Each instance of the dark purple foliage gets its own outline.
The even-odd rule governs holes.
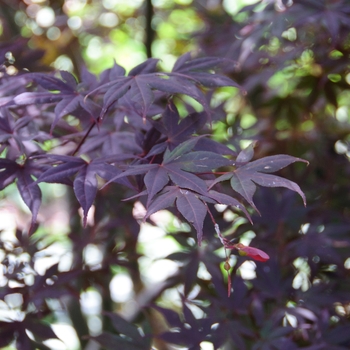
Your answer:
[[[350,7],[346,0],[268,1],[243,7],[237,14],[229,15],[219,0],[216,8],[203,0],[187,5],[196,10],[205,25],[194,37],[204,54],[199,57],[186,53],[179,57],[170,72],[158,71],[158,59],[150,58],[128,72],[116,63],[96,78],[77,59],[74,74],[64,71],[55,72],[38,62],[43,52],[27,49],[27,40],[19,39],[0,44],[0,191],[17,191],[31,213],[31,221],[17,228],[15,241],[0,240],[3,282],[0,293],[5,305],[14,293],[22,299],[18,319],[0,319],[0,348],[13,343],[17,349],[49,349],[43,341],[58,338],[50,326],[63,313],[76,330],[83,350],[93,340],[105,349],[145,350],[153,348],[168,350],[172,344],[195,350],[200,350],[202,341],[213,343],[214,349],[253,350],[283,349],[340,350],[350,349],[349,322],[350,309],[349,256],[349,122],[339,118],[349,106],[349,45]],[[138,246],[139,222],[155,225],[153,214],[166,208],[186,224],[168,235],[181,248],[164,258],[178,263],[178,271],[150,289],[143,283],[139,263],[143,253]],[[72,255],[72,265],[64,271],[58,261],[41,274],[37,272],[36,260],[54,247],[50,235],[45,234],[45,192],[40,189],[43,183],[59,183],[67,186],[67,211],[70,216],[69,239]],[[112,301],[109,286],[115,271],[127,271],[134,285],[135,300],[122,318],[121,308]],[[80,294],[91,287],[102,296],[102,327],[98,334],[90,332],[79,303]],[[224,103],[214,104],[216,93],[222,87],[233,87],[237,104],[233,113]],[[162,292],[176,287],[182,300],[176,311],[162,304]],[[4,0],[0,13],[5,35],[16,23],[7,23],[2,13],[25,2]],[[84,255],[90,245],[98,246],[103,255],[99,264],[89,265]],[[132,213],[136,200],[146,208],[145,216],[138,221]],[[250,260],[255,260],[255,276],[246,279],[242,271]],[[52,1],[58,19],[66,20],[57,1]],[[243,122],[249,114],[256,116],[256,122],[247,128]],[[348,149],[341,154],[335,146],[339,142]],[[250,139],[250,145],[241,150],[240,143]],[[187,101],[192,99],[202,107],[196,109]],[[225,256],[218,254],[224,246]]]

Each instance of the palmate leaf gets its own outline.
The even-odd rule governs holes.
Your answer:
[[[32,218],[31,222],[30,233],[34,226],[39,210],[41,202],[41,190],[32,177],[32,175],[36,175],[42,171],[41,167],[37,167],[31,160],[27,160],[22,166],[14,161],[7,159],[0,159],[0,189],[5,188],[17,179],[16,185],[21,196],[24,202],[28,207],[32,214]]]
[[[26,80],[35,82],[41,86],[45,89],[49,91],[59,91],[59,93],[43,92],[26,92],[18,95],[14,98],[14,102],[18,105],[25,105],[37,103],[49,103],[56,102],[73,95],[75,98],[75,91],[76,83],[71,86],[72,78],[75,82],[73,75],[71,79],[66,77],[71,73],[65,72],[64,76],[69,80],[69,84],[49,74],[39,73],[29,73],[25,75]]]
[[[203,195],[207,194],[207,187],[204,181],[198,176],[192,173],[212,172],[211,170],[223,166],[230,165],[231,161],[218,154],[211,152],[191,151],[203,136],[192,138],[182,143],[172,151],[167,150],[164,155],[164,160],[162,164],[144,164],[131,166],[124,172],[115,177],[115,180],[128,176],[145,174],[144,182],[148,192],[148,205],[153,197],[165,187],[170,180],[175,184],[182,188],[188,189]]]
[[[32,214],[32,219],[31,228],[32,230],[34,223],[35,225],[36,220],[39,210],[41,202],[41,191],[38,185],[34,181],[31,176],[31,172],[26,168],[20,168],[17,172],[17,187],[23,200],[30,210]]]
[[[17,171],[19,170],[19,166],[16,162],[9,159],[0,159],[0,190],[2,190],[12,183],[16,179],[17,175]]]
[[[167,139],[165,142],[168,146],[170,150],[172,150],[181,143],[187,140],[196,132],[202,128],[205,124],[207,119],[205,113],[193,113],[189,115],[181,120],[177,109],[174,103],[169,103],[166,108],[162,115],[161,122],[153,122],[154,127],[158,129],[162,134],[166,135]]]
[[[222,156],[212,152],[206,151],[197,151],[188,153],[174,160],[171,164],[178,164],[181,169],[189,172],[200,173],[209,172],[213,169],[216,169],[221,167],[226,166],[232,165],[232,161]]]
[[[97,118],[96,111],[100,112],[101,108],[92,101],[85,98],[78,90],[79,88],[74,76],[70,73],[65,71],[59,71],[63,80],[57,78],[48,74],[40,73],[30,73],[26,74],[26,80],[32,80],[48,91],[46,92],[24,92],[14,97],[14,103],[18,105],[43,104],[48,103],[56,103],[54,111],[55,111],[55,117],[51,127],[51,133],[61,118],[80,109],[85,110],[90,116],[96,120]]]
[[[22,117],[15,120],[15,114],[4,108],[0,108],[0,143],[2,143],[2,146],[8,146],[9,150],[13,144],[13,140],[16,143],[21,153],[26,154],[33,152],[33,146],[30,150],[25,147],[29,145],[26,141],[31,140],[38,136],[39,133],[30,133],[29,130],[31,129],[33,118],[30,116]]]
[[[184,77],[191,79],[204,86],[209,88],[227,86],[240,87],[239,85],[227,77],[218,74],[205,72],[212,69],[213,69],[226,63],[235,64],[226,59],[217,57],[207,57],[191,59],[191,53],[186,53],[178,59],[174,66],[171,74],[175,76]]]
[[[213,190],[209,190],[207,196],[211,199],[213,199],[216,203],[221,204],[229,205],[234,207],[244,212],[244,213],[250,222],[252,224],[253,224],[252,220],[248,212],[244,206],[236,199],[223,193],[218,192]],[[208,198],[204,198],[205,202],[209,202]]]
[[[152,201],[148,207],[144,220],[145,220],[151,215],[159,210],[167,208],[171,206],[175,203],[177,208],[186,220],[193,225],[197,232],[197,236],[198,244],[200,245],[202,240],[203,234],[203,223],[207,212],[207,208],[203,201],[199,198],[198,194],[192,191],[182,188],[178,186],[166,186],[160,194]]]
[[[197,240],[199,245],[201,245],[203,234],[203,223],[207,213],[207,208],[205,204],[197,197],[197,195],[190,191],[184,190],[180,190],[181,195],[177,196],[176,205],[177,208],[186,220],[192,224],[195,228],[197,232]]]
[[[205,58],[194,60],[192,65],[188,62],[191,56],[186,56],[186,68],[182,65],[183,57],[178,65],[174,65],[180,70],[169,73],[157,73],[156,68],[158,60],[154,59],[150,59],[131,70],[128,76],[124,77],[119,75],[114,79],[107,83],[103,84],[94,90],[90,92],[90,94],[99,92],[104,94],[104,99],[102,111],[100,117],[103,118],[112,105],[124,96],[139,105],[142,112],[142,117],[146,118],[148,111],[154,100],[154,95],[153,90],[157,90],[169,94],[183,94],[191,97],[201,104],[208,115],[210,115],[210,110],[209,105],[205,96],[199,87],[201,85],[210,87],[229,86],[237,86],[237,84],[227,77],[215,74],[205,73],[224,60],[217,58]]]
[[[78,154],[88,154],[93,151],[98,150],[100,154],[104,155],[119,154],[129,154],[129,157],[132,158],[134,154],[138,154],[142,152],[141,148],[135,141],[135,136],[133,133],[124,131],[112,131],[105,127],[103,124],[99,131],[96,127],[93,131],[92,131],[87,139],[80,149]]]
[[[97,175],[107,180],[110,180],[114,178],[122,172],[120,170],[107,163],[104,158],[94,160],[89,163],[80,158],[71,156],[51,155],[46,157],[61,163],[52,167],[40,175],[37,182],[60,183],[71,184],[71,177],[76,174],[73,184],[74,193],[84,212],[83,219],[84,226],[86,225],[87,215],[90,208],[91,207],[96,196],[98,183],[96,176]],[[127,179],[123,178],[116,181],[127,186],[133,188]]]
[[[219,177],[209,186],[212,187],[217,183],[222,181],[229,180],[233,190],[240,194],[251,206],[259,212],[254,203],[253,198],[256,188],[256,184],[267,187],[284,187],[296,192],[301,196],[305,206],[306,204],[306,199],[304,194],[297,184],[289,180],[273,175],[268,174],[279,170],[295,162],[303,162],[309,164],[305,160],[287,155],[277,155],[273,156],[268,156],[255,161],[249,162],[243,165],[236,164],[237,169],[232,172],[223,175]],[[237,159],[246,160],[250,158],[252,149],[250,146],[248,150],[244,150],[238,155]]]
[[[193,82],[182,79],[182,81],[176,77],[170,77],[165,73],[148,73],[134,76],[122,77],[101,86],[94,91],[105,90],[103,107],[100,117],[103,118],[104,116],[114,103],[124,96],[139,104],[142,112],[142,117],[146,117],[149,109],[154,100],[154,94],[152,90],[156,90],[171,94],[184,94],[190,96],[198,102],[203,105],[204,109],[209,113],[209,107],[205,96]]]
[[[149,202],[153,197],[153,196],[165,187],[170,179],[175,184],[183,188],[190,189],[204,195],[207,193],[207,187],[204,181],[197,176],[188,172],[181,170],[179,164],[170,163],[166,164],[146,164],[131,166],[124,172],[109,180],[109,182],[115,181],[127,176],[146,174],[144,179],[147,190],[150,197]],[[149,175],[146,173],[151,172]]]
[[[172,151],[167,150],[164,154],[164,159],[162,164],[143,164],[133,165],[110,181],[117,180],[128,176],[141,175],[145,174],[144,179],[144,183],[148,193],[147,206],[148,209],[146,219],[155,212],[170,206],[175,202],[179,211],[184,217],[188,221],[194,226],[197,232],[198,242],[200,245],[203,234],[203,223],[207,210],[204,200],[216,203],[226,203],[238,207],[246,212],[244,207],[236,200],[223,197],[213,191],[209,195],[205,181],[199,177],[196,173],[209,173],[214,169],[224,166],[231,165],[232,161],[216,153],[205,151],[191,151],[203,136],[192,138],[180,144]]]
[[[48,92],[27,92],[17,95],[14,99],[14,101],[16,105],[25,105],[36,104],[53,103],[61,100],[66,97],[70,97],[69,96],[68,94],[55,94]]]
[[[206,137],[203,135],[198,137],[194,137],[184,142],[177,146],[174,150],[170,151],[171,150],[167,149],[164,155],[164,163],[170,163],[181,156],[185,154],[190,152],[196,145],[197,143],[200,139],[201,138]]]

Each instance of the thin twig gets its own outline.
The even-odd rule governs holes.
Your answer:
[[[78,152],[81,147],[92,130],[93,128],[97,123],[95,122],[93,122],[90,126],[88,130],[76,148],[73,152],[72,155],[73,156]]]

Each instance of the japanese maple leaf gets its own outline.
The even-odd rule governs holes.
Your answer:
[[[193,113],[189,115],[181,120],[177,109],[174,103],[169,103],[166,108],[162,115],[161,122],[154,122],[154,126],[167,137],[165,142],[171,151],[172,150],[181,143],[189,139],[192,135],[203,127],[207,119],[204,113]]]
[[[102,118],[115,102],[125,95],[125,96],[135,103],[139,104],[142,111],[142,117],[146,118],[148,111],[154,100],[154,95],[153,90],[162,91],[169,94],[179,93],[187,95],[193,98],[203,105],[205,109],[210,110],[204,95],[201,91],[193,82],[186,79],[179,80],[177,77],[171,77],[166,73],[160,73],[156,72],[156,67],[159,60],[155,59],[149,59],[131,70],[127,76],[117,76],[111,81],[102,85],[90,93],[94,93],[99,91],[104,93],[104,98],[103,107],[100,116]]]
[[[29,231],[31,232],[34,226],[39,210],[41,202],[41,191],[39,187],[35,182],[31,175],[37,176],[43,170],[30,160],[28,160],[22,165],[12,160],[8,159],[0,159],[0,191],[16,180],[16,184],[19,192],[23,200],[30,210],[32,214],[31,226]]]
[[[224,60],[217,58],[204,58],[195,60],[190,64],[191,59],[190,55],[181,57],[171,73],[160,73],[156,71],[158,59],[149,59],[131,70],[128,76],[118,76],[114,79],[92,91],[91,93],[100,92],[104,93],[104,99],[102,111],[100,117],[102,118],[115,102],[124,96],[139,105],[142,111],[142,117],[146,118],[148,111],[154,100],[154,90],[162,91],[167,94],[183,94],[191,97],[201,104],[208,115],[210,115],[210,110],[209,105],[205,96],[199,86],[213,87],[224,86],[237,86],[237,84],[227,77],[215,74],[206,73],[205,71],[211,70],[213,67]]]
[[[32,122],[34,118],[30,116],[18,117],[15,113],[4,108],[0,109],[0,137],[1,149],[8,148],[7,158],[13,159],[18,156],[24,154],[29,155],[40,150],[36,143],[31,142],[31,140],[36,139],[41,141],[45,138],[49,138],[49,135],[43,132],[37,131],[34,124]]]
[[[233,171],[219,177],[209,186],[212,187],[217,183],[222,181],[229,180],[233,190],[240,194],[251,206],[259,212],[253,201],[253,196],[256,190],[256,184],[267,187],[284,187],[296,192],[301,196],[305,206],[306,202],[305,195],[296,183],[278,176],[268,174],[277,171],[295,162],[308,162],[302,159],[286,155],[281,155],[269,156],[250,162],[249,161],[253,156],[253,144],[246,149],[240,152],[236,160],[236,169]]]
[[[80,108],[82,108],[92,117],[96,119],[96,113],[100,111],[100,107],[90,100],[84,97],[79,91],[79,86],[73,75],[65,71],[59,71],[63,80],[57,78],[51,75],[42,73],[28,73],[26,78],[34,81],[48,91],[25,92],[18,95],[13,99],[16,105],[25,105],[51,103],[56,103],[55,108],[55,118],[51,126],[51,132],[61,118],[75,111]]]
[[[118,179],[127,176],[145,174],[144,181],[148,196],[147,203],[147,213],[145,219],[155,212],[173,205],[175,202],[178,209],[185,219],[193,225],[197,232],[198,243],[201,244],[203,233],[203,222],[207,212],[207,209],[204,198],[214,197],[210,201],[214,199],[215,203],[222,203],[219,194],[213,192],[208,194],[206,182],[194,173],[206,172],[216,168],[230,164],[231,161],[213,152],[201,151],[190,152],[201,137],[196,137],[182,143],[172,151],[167,150],[164,155],[163,164],[146,164],[130,166],[126,171],[116,176],[114,179]],[[239,201],[231,202],[227,204],[239,205]],[[177,186],[168,185],[172,183]],[[227,201],[226,197],[223,201]]]
[[[203,224],[205,217],[207,213],[207,208],[203,201],[199,198],[197,193],[177,186],[166,186],[162,191],[151,203],[148,207],[146,215],[144,219],[145,220],[151,215],[159,210],[164,209],[171,206],[175,203],[177,208],[182,215],[187,221],[193,225],[197,232],[197,236],[198,244],[200,245],[202,240],[203,234]]]
[[[233,63],[228,60],[223,58],[215,57],[204,57],[192,59],[191,57],[191,53],[184,53],[176,62],[172,70],[171,75],[194,80],[195,81],[206,87],[211,87],[209,88],[226,86],[241,87],[229,78],[228,77],[211,72],[207,72],[228,63]]]
[[[87,216],[88,212],[94,201],[98,189],[97,186],[98,185],[96,175],[108,180],[116,177],[121,171],[110,164],[106,163],[106,159],[96,159],[90,162],[87,162],[81,158],[72,156],[54,155],[49,155],[44,157],[46,157],[59,163],[58,165],[50,168],[39,176],[37,182],[59,183],[63,183],[67,184],[71,183],[71,178],[74,174],[75,176],[73,184],[74,193],[82,208],[84,213],[83,221],[84,227],[86,224]],[[133,188],[127,179],[113,180],[111,181],[116,181]]]
[[[148,198],[147,205],[149,205],[154,196],[164,188],[168,184],[170,180],[179,187],[193,191],[203,195],[207,195],[207,186],[204,180],[195,174],[200,173],[207,172],[225,165],[231,164],[231,161],[216,153],[205,151],[199,151],[191,152],[195,145],[203,136],[193,138],[182,143],[172,151],[166,150],[162,164],[152,164],[132,165],[124,172],[116,177],[115,179],[127,176],[145,174],[144,181],[148,194]]]

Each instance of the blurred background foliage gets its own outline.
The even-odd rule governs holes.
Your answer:
[[[77,205],[69,191],[61,186],[41,185],[48,203],[41,212],[42,224],[30,242],[23,242],[17,223],[26,220],[25,208],[11,187],[2,192],[2,264],[7,267],[17,260],[16,268],[12,270],[12,288],[22,282],[17,278],[37,279],[46,273],[40,266],[58,264],[57,270],[70,273],[81,263],[85,264],[84,274],[75,280],[74,289],[80,292],[81,305],[68,298],[47,300],[41,305],[42,315],[66,344],[54,342],[53,349],[94,349],[98,346],[82,336],[88,334],[96,336],[103,330],[112,330],[111,322],[100,310],[116,310],[128,320],[159,334],[169,329],[164,317],[154,309],[141,310],[152,302],[180,313],[189,325],[188,304],[198,321],[211,317],[218,324],[207,334],[194,336],[197,348],[168,335],[154,341],[155,349],[175,349],[170,343],[178,344],[176,348],[229,349],[349,349],[350,285],[350,201],[349,192],[350,122],[350,4],[345,0],[270,0],[262,1],[234,0],[0,0],[0,57],[6,57],[6,71],[13,74],[24,68],[34,71],[53,69],[67,70],[79,77],[84,66],[95,75],[112,66],[114,60],[128,70],[150,57],[161,58],[161,68],[169,71],[177,57],[190,50],[200,55],[225,57],[231,61],[226,73],[241,85],[243,93],[231,88],[219,88],[213,96],[215,138],[235,149],[240,149],[257,140],[255,158],[283,153],[309,160],[309,167],[295,165],[280,173],[300,185],[308,200],[307,209],[291,193],[280,190],[259,191],[256,196],[261,216],[253,215],[253,227],[229,208],[220,208],[217,219],[227,236],[264,249],[272,258],[267,264],[253,264],[243,257],[232,258],[234,291],[230,302],[226,301],[222,262],[224,256],[217,239],[208,233],[203,247],[197,247],[186,225],[169,212],[163,212],[149,224],[140,225],[134,218],[142,218],[143,207],[119,201],[127,195],[110,189],[100,191],[88,227],[82,230]],[[25,303],[14,292],[1,306],[11,318]],[[23,273],[24,262],[33,267]],[[177,251],[185,254],[162,258]],[[18,232],[15,240],[6,232]],[[15,278],[17,269],[23,274]],[[125,226],[125,216],[131,219]]]

